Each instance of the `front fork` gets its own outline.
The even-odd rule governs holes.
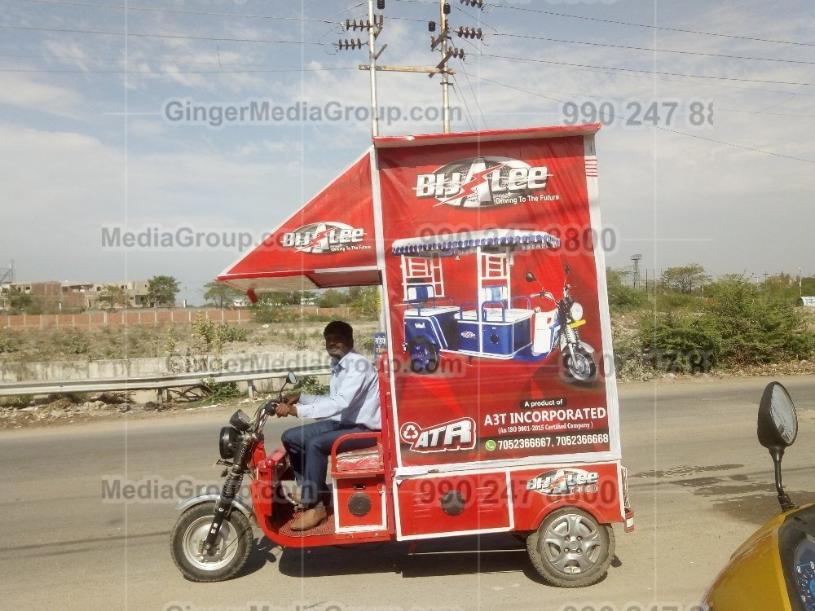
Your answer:
[[[223,521],[232,509],[232,503],[239,492],[245,470],[254,444],[246,437],[241,443],[236,458],[228,472],[221,493],[216,504],[213,520],[203,545],[203,552],[210,556],[215,554],[217,538]]]
[[[568,319],[564,318],[564,322],[561,325],[562,340],[574,363],[575,355],[575,351],[574,353],[575,346],[579,345],[579,336],[577,330],[572,328],[569,324]],[[564,348],[561,345],[561,350]]]

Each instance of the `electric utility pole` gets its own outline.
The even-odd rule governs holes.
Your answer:
[[[359,20],[346,20],[344,25],[346,31],[368,31],[368,44],[369,61],[367,65],[370,70],[371,129],[372,137],[379,136],[379,110],[377,98],[376,73],[377,69],[376,61],[385,47],[377,53],[376,48],[376,40],[382,30],[384,23],[384,15],[374,13],[374,0],[368,0],[368,18]],[[365,45],[360,38],[355,39],[341,39],[337,44],[338,50],[353,50],[360,49]],[[383,10],[385,5],[384,0],[377,0],[377,9]]]
[[[374,13],[373,0],[368,0],[368,23],[373,25],[368,27],[369,37],[369,51],[370,81],[371,112],[372,124],[372,136],[378,136],[379,132],[379,120],[376,83],[376,61],[378,57],[375,47],[375,41],[381,31],[383,20],[381,15],[378,25]],[[380,8],[384,10],[384,0],[379,0]]]
[[[449,87],[450,85],[449,77],[445,63],[449,60],[448,51],[449,26],[447,17],[450,12],[450,4],[444,0],[440,0],[440,23],[439,48],[442,59],[439,65],[442,71],[442,97],[443,119],[443,133],[450,133]]]
[[[435,21],[428,22],[428,29],[431,34],[431,50],[439,50],[442,59],[436,66],[380,65],[377,61],[388,45],[386,43],[377,51],[375,42],[384,29],[384,15],[375,13],[373,0],[368,0],[368,18],[360,20],[346,20],[344,26],[346,31],[368,31],[368,42],[364,43],[361,38],[341,39],[336,45],[339,50],[353,50],[360,49],[367,44],[369,59],[368,64],[359,64],[358,69],[370,71],[371,105],[371,130],[374,137],[379,135],[379,107],[378,102],[376,72],[426,73],[431,79],[435,74],[442,74],[442,126],[444,134],[450,132],[450,115],[449,88],[453,85],[449,77],[455,75],[455,71],[446,66],[451,58],[466,59],[464,50],[453,46],[450,41],[451,35],[449,20],[451,9],[450,3],[446,0],[439,0],[439,36],[434,35],[437,25]],[[459,38],[482,39],[483,35],[481,28],[459,27],[455,32]],[[484,0],[458,0],[462,4],[483,10]],[[385,0],[376,0],[376,10],[385,11]]]
[[[429,29],[431,33],[431,49],[434,50],[438,47],[442,59],[436,67],[437,71],[442,74],[442,93],[443,133],[450,133],[450,117],[449,88],[452,84],[448,78],[455,73],[446,65],[451,58],[465,59],[465,53],[463,49],[457,48],[450,43],[451,33],[450,35],[449,16],[452,8],[447,0],[440,0],[439,37],[432,36],[435,29],[435,22],[429,22]],[[482,39],[483,33],[481,28],[459,27],[456,33],[459,38],[475,38]],[[483,0],[458,0],[463,4],[483,10]],[[432,73],[428,76],[432,78],[434,73]]]

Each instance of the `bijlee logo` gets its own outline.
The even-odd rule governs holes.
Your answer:
[[[413,422],[405,423],[400,429],[400,437],[402,441],[410,445],[410,450],[423,453],[440,452],[474,449],[476,442],[475,430],[477,426],[472,418],[464,418],[424,428]]]
[[[534,491],[547,496],[567,496],[580,493],[593,493],[598,491],[599,474],[595,472],[589,472],[581,469],[563,468],[544,473],[527,481],[527,490]]]
[[[484,156],[451,162],[429,174],[418,174],[415,190],[417,198],[435,198],[441,204],[464,208],[477,208],[506,205],[512,205],[535,201],[553,201],[559,199],[558,195],[549,195],[536,193],[546,188],[550,175],[547,166],[532,166],[520,160],[505,157],[491,156]]]
[[[370,245],[362,245],[365,235],[364,228],[356,228],[341,222],[331,221],[326,221],[305,225],[291,232],[284,233],[281,237],[281,246],[288,248],[293,248],[298,251],[313,254],[320,254],[342,252],[348,250],[359,250],[370,249]]]

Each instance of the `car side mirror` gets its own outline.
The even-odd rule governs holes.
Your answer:
[[[785,449],[793,444],[797,438],[798,428],[798,421],[794,404],[786,388],[778,382],[772,382],[766,386],[759,405],[757,424],[757,436],[760,444],[768,449],[773,460],[778,498],[782,510],[786,511],[795,507],[783,488],[781,472],[781,463]]]

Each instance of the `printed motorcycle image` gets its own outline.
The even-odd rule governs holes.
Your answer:
[[[580,334],[578,328],[586,323],[583,317],[583,309],[580,303],[575,301],[571,294],[571,284],[565,283],[563,289],[563,297],[559,301],[551,291],[543,291],[535,295],[553,301],[556,306],[557,318],[556,333],[552,340],[552,345],[557,345],[561,351],[564,370],[570,377],[579,382],[587,382],[593,380],[597,373],[597,367],[594,358],[594,349],[588,344],[580,339]],[[547,329],[546,318],[541,317],[543,324],[539,334],[537,326],[535,337],[545,338]],[[534,282],[537,278],[529,271],[526,275],[526,281]],[[532,354],[542,353],[533,342]],[[536,308],[536,323],[541,312],[540,308]]]

